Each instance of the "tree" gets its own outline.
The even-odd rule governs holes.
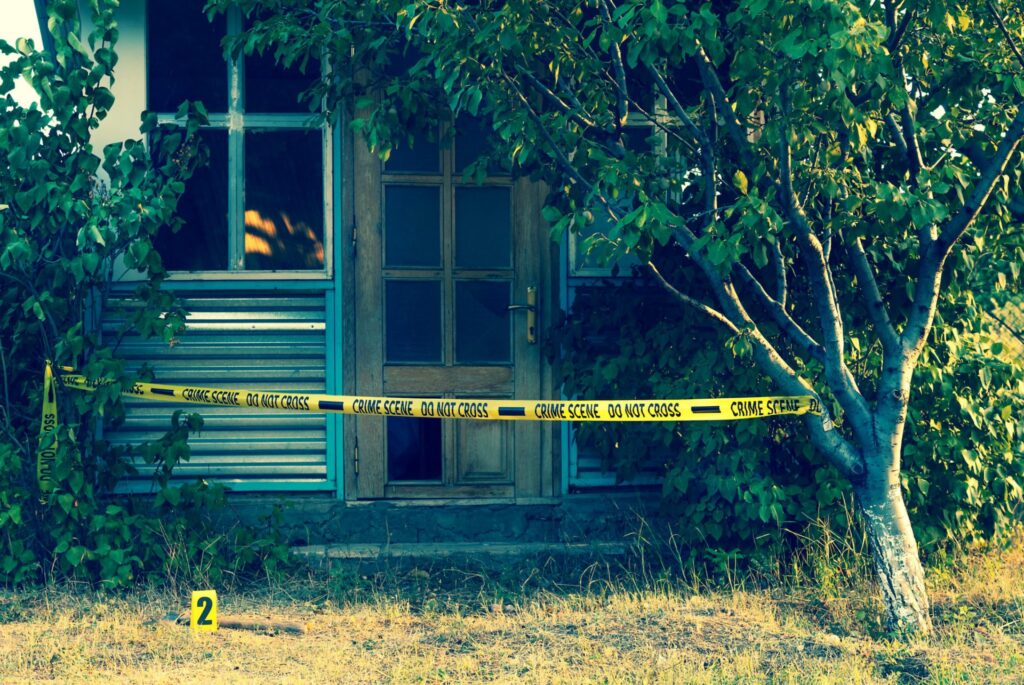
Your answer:
[[[961,281],[948,275],[974,272],[983,245],[1004,257],[1024,214],[1019,145],[1024,132],[1024,13],[1018,3],[989,0],[960,8],[932,0],[716,0],[712,2],[653,0],[507,0],[383,2],[248,0],[242,8],[275,11],[232,45],[235,50],[271,47],[284,62],[326,53],[338,66],[316,91],[334,110],[354,102],[353,124],[382,155],[431,118],[468,113],[490,121],[498,156],[511,160],[516,170],[546,180],[551,190],[545,214],[555,238],[586,226],[604,228],[588,241],[611,257],[634,252],[679,305],[700,312],[727,329],[782,393],[818,395],[835,416],[805,417],[804,428],[812,444],[850,480],[868,537],[892,628],[928,632],[931,626],[923,570],[901,490],[901,454],[915,369],[927,360],[939,299],[971,300]],[[692,280],[674,282],[664,275],[680,260],[692,266]],[[397,57],[409,68],[394,69]]]

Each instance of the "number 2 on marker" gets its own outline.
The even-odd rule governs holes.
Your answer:
[[[217,596],[215,590],[193,591],[191,602],[191,612],[190,629],[198,631],[214,631],[218,630],[217,613]]]

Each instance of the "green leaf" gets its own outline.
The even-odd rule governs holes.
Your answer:
[[[746,174],[741,170],[736,170],[733,176],[733,183],[743,196],[748,194],[749,184]]]
[[[88,550],[83,546],[78,545],[70,548],[65,554],[66,559],[71,566],[76,568],[80,566]]]

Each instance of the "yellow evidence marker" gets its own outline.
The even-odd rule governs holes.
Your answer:
[[[192,591],[191,608],[190,629],[197,631],[218,631],[217,610],[217,595],[215,590],[204,590],[202,591]]]

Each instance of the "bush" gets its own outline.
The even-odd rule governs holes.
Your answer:
[[[120,392],[133,382],[116,356],[116,345],[100,341],[88,322],[103,313],[115,268],[133,269],[143,277],[134,296],[142,304],[127,322],[142,333],[170,342],[183,331],[185,313],[161,286],[165,273],[152,241],[157,231],[176,226],[175,207],[185,182],[206,157],[195,133],[206,117],[201,104],[182,104],[180,127],[158,126],[154,116],[144,115],[140,131],[149,141],[130,140],[95,151],[90,139],[111,108],[117,34],[113,0],[92,3],[92,32],[83,39],[74,0],[48,2],[49,28],[56,41],[53,56],[37,50],[31,41],[21,40],[14,46],[0,40],[0,51],[13,60],[0,70],[0,317],[0,582],[15,584],[65,577],[99,580],[109,586],[125,585],[145,575],[174,573],[200,558],[220,560],[205,573],[210,579],[254,562],[251,552],[257,541],[250,530],[212,537],[203,513],[223,500],[223,488],[202,483],[172,488],[169,478],[177,462],[189,459],[188,435],[203,425],[199,415],[175,412],[167,433],[158,442],[118,449],[99,438],[96,428],[102,422],[115,426],[124,416]],[[41,502],[35,471],[44,361],[73,366],[106,383],[93,393],[64,392],[59,386],[59,424],[39,442],[50,447],[56,439],[55,493]],[[155,497],[114,500],[110,494],[138,457],[155,466]],[[10,94],[18,77],[27,77],[39,95],[39,103],[20,107]],[[272,539],[258,549],[279,552]],[[249,556],[229,551],[236,541]]]

